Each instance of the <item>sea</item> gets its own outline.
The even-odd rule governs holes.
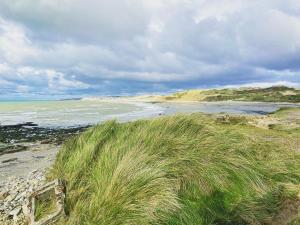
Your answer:
[[[156,114],[161,112],[162,108],[156,105],[141,103],[131,103],[111,101],[83,100],[66,100],[62,101],[24,101],[18,102],[14,101],[8,102],[0,102],[0,125],[10,125],[31,122],[43,127],[65,127],[91,125],[103,122],[103,121],[115,119],[121,121],[125,121],[134,119],[154,116]]]
[[[167,103],[151,103],[127,101],[115,99],[107,101],[92,99],[94,100],[75,100],[53,101],[26,101],[18,102],[14,101],[6,102],[0,102],[0,183],[10,177],[26,177],[30,172],[47,168],[54,162],[56,155],[60,148],[61,142],[76,134],[85,130],[90,125],[101,123],[107,120],[116,120],[122,122],[174,114],[179,113],[192,113],[196,112],[213,113],[221,113],[246,114],[263,115],[277,110],[282,107],[300,107],[300,104],[270,103],[224,102],[195,103],[197,102]]]
[[[153,117],[161,115],[171,115],[177,113],[191,113],[195,112],[214,113],[250,114],[263,115],[277,110],[282,107],[300,107],[300,104],[280,103],[241,102],[209,102],[159,103],[149,103],[141,102],[112,100],[108,101],[98,100],[62,100],[58,101],[20,101],[0,102],[0,125],[11,125],[32,122],[42,127],[72,127],[97,124],[107,120],[115,119],[121,122]]]

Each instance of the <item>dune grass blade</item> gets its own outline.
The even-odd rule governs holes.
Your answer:
[[[54,190],[50,190],[52,191],[48,191],[37,197],[36,201],[35,214],[35,220],[38,221],[49,215],[54,212],[55,212],[56,208],[56,196]]]
[[[149,120],[143,120],[122,124],[112,121],[96,126],[65,144],[57,159],[52,172],[52,176],[64,178],[67,182],[67,208],[69,212],[69,217],[65,224],[97,224],[101,225],[158,224],[173,225],[178,224],[235,224],[267,224],[278,211],[283,200],[289,198],[293,199],[298,194],[289,190],[300,183],[300,155],[290,150],[283,140],[290,138],[290,134],[284,131],[262,129],[242,123],[224,124],[218,123],[215,117],[200,114],[180,115]]]

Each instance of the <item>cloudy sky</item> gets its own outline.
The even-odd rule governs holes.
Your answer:
[[[92,95],[116,95],[169,92],[182,89],[248,85],[259,86],[282,84],[300,87],[300,0],[294,0],[91,0],[0,0],[0,99],[23,98],[56,98]]]

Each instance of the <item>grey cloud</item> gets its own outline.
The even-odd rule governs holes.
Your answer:
[[[12,19],[21,23],[28,27],[31,35],[36,38],[40,38],[51,39],[48,37],[55,37],[59,40],[72,39],[84,42],[89,41],[107,41],[108,43],[113,40],[128,39],[143,32],[147,24],[147,10],[139,0],[127,0],[123,1],[113,0],[89,0],[85,1],[79,0],[43,0],[39,1],[31,0],[24,0],[20,1],[16,0],[5,0],[0,2],[0,6],[1,14],[8,19]]]
[[[241,0],[159,0],[155,1],[149,0],[142,1],[134,0],[87,0],[43,0],[39,1],[29,0],[1,0],[0,5],[0,69],[1,87],[8,83],[6,89],[42,94],[46,92],[63,94],[124,93],[147,91],[164,91],[185,88],[227,85],[242,85],[246,83],[284,82],[291,83],[300,83],[299,71],[300,47],[300,3],[295,0],[280,1],[276,0],[251,1]]]

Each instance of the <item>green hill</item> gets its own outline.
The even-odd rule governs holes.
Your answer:
[[[256,126],[257,117],[229,116],[220,115],[216,116],[197,113],[189,115],[179,115],[125,123],[119,123],[112,121],[94,127],[67,142],[59,154],[51,174],[51,178],[58,177],[65,179],[67,184],[67,203],[68,218],[60,224],[119,225],[193,225],[212,225],[280,224],[280,220],[292,220],[296,215],[292,214],[290,209],[297,206],[299,202],[300,160],[299,147],[297,143],[300,133],[300,122],[296,119],[296,125],[291,129],[284,129],[287,124],[283,123],[279,126],[267,126],[273,129],[264,129]],[[286,119],[282,110],[265,119],[280,121]],[[291,110],[298,115],[300,109]]]
[[[247,101],[270,102],[287,102],[300,103],[300,90],[288,87],[282,86],[275,86],[268,88],[255,88],[233,89],[223,89],[217,90],[219,89],[203,90],[192,90],[181,92],[166,96],[161,96],[159,100],[164,101],[209,101],[207,102],[214,101],[225,101],[229,100],[240,101]]]

